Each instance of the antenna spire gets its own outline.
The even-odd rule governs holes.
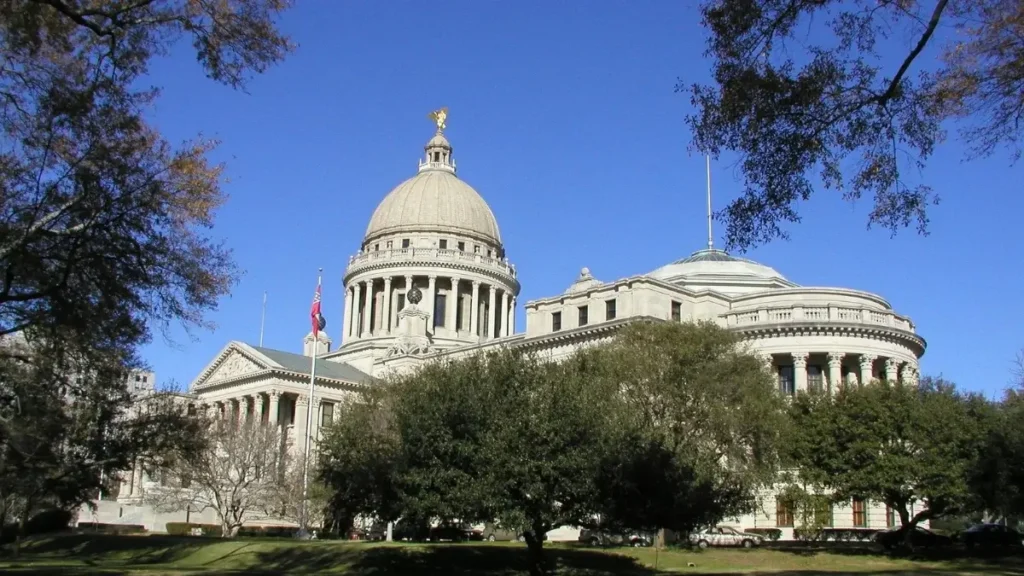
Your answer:
[[[707,214],[708,236],[708,250],[713,249],[712,210],[711,186],[710,155],[706,155],[707,192]]]

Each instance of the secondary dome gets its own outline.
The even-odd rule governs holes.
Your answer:
[[[648,275],[654,278],[666,281],[672,281],[677,279],[697,277],[745,277],[751,279],[779,279],[785,281],[784,277],[778,272],[772,268],[751,260],[735,257],[722,250],[712,249],[705,249],[693,253],[688,257],[661,267]]]
[[[439,129],[425,147],[426,158],[420,162],[419,173],[398,185],[383,199],[374,212],[367,228],[364,241],[369,241],[384,235],[405,232],[438,232],[469,236],[501,246],[499,227],[493,212],[478,192],[457,177],[451,146]]]

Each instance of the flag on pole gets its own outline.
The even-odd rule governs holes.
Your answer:
[[[314,337],[318,336],[319,331],[323,330],[326,325],[326,320],[321,313],[321,285],[319,281],[315,292],[310,315],[311,315],[312,330]]]

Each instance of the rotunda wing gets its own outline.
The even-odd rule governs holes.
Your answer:
[[[753,279],[776,279],[785,280],[784,276],[772,268],[751,260],[735,257],[722,250],[710,249],[704,249],[696,252],[685,258],[661,267],[647,275],[658,280],[671,281],[679,278],[701,276],[726,276],[745,277]]]

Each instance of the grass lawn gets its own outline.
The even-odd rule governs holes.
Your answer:
[[[336,574],[348,576],[449,576],[453,575],[512,576],[526,573],[526,550],[523,544],[484,543],[444,545],[382,544],[328,541],[306,542],[274,540],[243,540],[231,541],[163,536],[109,536],[83,534],[33,539],[24,544],[19,559],[12,558],[7,548],[0,557],[0,573],[26,575],[83,575],[87,574],[164,576],[190,574],[216,575],[255,574]],[[616,574],[651,576],[660,574],[769,573],[781,576],[807,576],[818,573],[894,576],[914,574],[949,576],[956,574],[1024,576],[1024,562],[1021,558],[921,560],[899,559],[852,550],[845,553],[768,550],[712,550],[701,552],[626,548],[597,550],[565,545],[548,546],[548,560],[556,565],[560,576],[598,576]]]

